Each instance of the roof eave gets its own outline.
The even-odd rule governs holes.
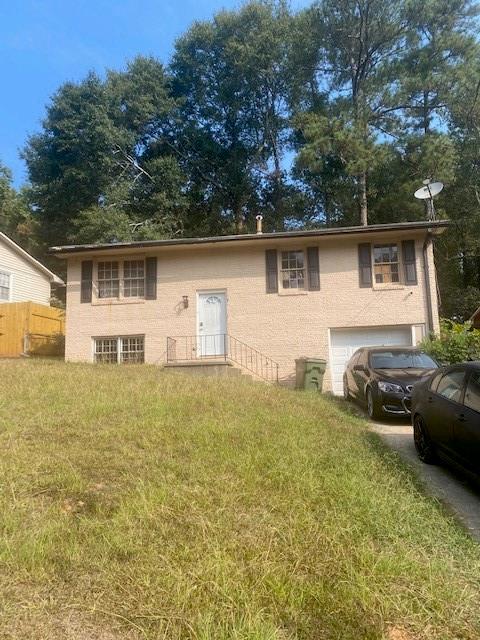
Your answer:
[[[442,233],[451,223],[446,220],[433,222],[423,221],[417,222],[373,225],[358,227],[343,227],[323,229],[291,231],[255,234],[248,234],[199,238],[187,238],[159,240],[149,240],[137,242],[128,242],[104,244],[73,245],[50,247],[49,253],[59,257],[65,258],[69,255],[79,253],[89,253],[97,251],[102,251],[134,249],[143,249],[173,246],[189,246],[252,241],[260,241],[290,238],[327,237],[340,237],[350,235],[362,235],[372,233],[377,233],[397,231],[422,231],[438,234]]]
[[[50,282],[56,284],[65,285],[64,281],[46,267],[14,241],[1,231],[0,234],[0,238],[11,248],[15,251],[22,257],[35,267],[45,275],[49,278]]]

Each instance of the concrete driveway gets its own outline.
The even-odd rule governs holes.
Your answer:
[[[413,439],[413,428],[406,421],[372,422],[371,427],[374,432],[378,433],[384,442],[395,451],[410,465],[414,468],[418,475],[424,482],[429,492],[443,503],[452,512],[471,534],[473,538],[480,542],[480,485],[471,481],[461,471],[448,466],[444,463],[436,465],[426,465],[419,460],[416,454]]]

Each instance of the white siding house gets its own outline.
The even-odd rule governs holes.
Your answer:
[[[0,231],[0,303],[7,302],[33,302],[49,306],[50,300],[52,283],[63,284],[61,279],[25,251],[5,234]]]

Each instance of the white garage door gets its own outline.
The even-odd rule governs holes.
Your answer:
[[[412,330],[411,326],[405,326],[397,327],[384,327],[353,329],[332,329],[330,332],[330,344],[332,387],[333,394],[342,395],[343,391],[343,374],[345,370],[345,365],[357,349],[366,346],[403,346],[412,345]]]

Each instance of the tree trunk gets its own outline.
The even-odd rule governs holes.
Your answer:
[[[365,170],[359,176],[358,184],[359,196],[360,210],[361,226],[368,226],[368,215],[367,192],[367,174]]]
[[[233,208],[235,231],[238,235],[239,234],[243,233],[244,229],[244,217],[242,203],[240,202],[236,202]]]
[[[331,223],[330,202],[330,196],[328,192],[326,192],[324,198],[324,211],[325,223],[327,227],[331,227]]]
[[[425,136],[429,133],[429,94],[426,89],[423,93],[423,104],[422,125]]]

